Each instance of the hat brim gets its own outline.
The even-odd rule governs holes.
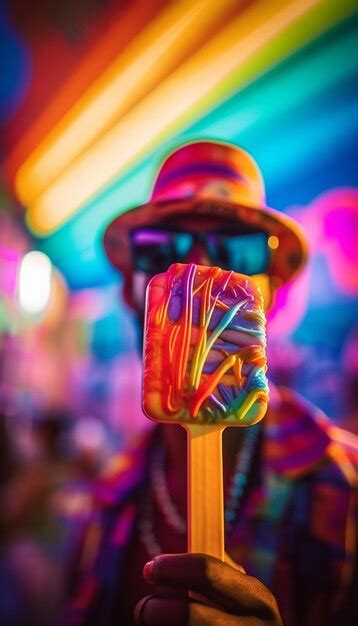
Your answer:
[[[201,220],[203,226],[202,230],[214,231],[217,226],[232,225],[237,227],[241,224],[248,226],[251,230],[265,232],[278,238],[278,246],[272,252],[268,274],[282,282],[286,282],[299,272],[307,260],[308,252],[307,240],[304,231],[298,223],[288,216],[278,211],[265,206],[259,207],[243,205],[217,198],[190,198],[177,200],[165,200],[147,203],[127,211],[116,218],[107,228],[104,235],[104,245],[107,256],[113,265],[125,275],[132,271],[130,240],[129,234],[133,230],[141,227],[145,228],[150,226],[180,228],[180,221],[189,219],[194,222]]]

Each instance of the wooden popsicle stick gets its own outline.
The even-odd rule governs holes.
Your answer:
[[[188,485],[187,489],[188,503],[188,553],[204,553],[220,559],[224,561],[225,549],[223,495],[222,433],[226,426],[220,425],[192,424],[184,424],[187,432],[187,448],[188,452],[187,465]]]

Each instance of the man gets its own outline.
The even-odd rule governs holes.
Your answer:
[[[146,626],[282,624],[289,626],[348,625],[353,562],[353,527],[351,485],[354,474],[348,437],[331,426],[319,412],[288,390],[271,387],[268,413],[262,423],[247,429],[227,429],[224,434],[224,476],[227,562],[222,562],[204,555],[186,555],[186,451],[184,430],[179,426],[159,426],[127,452],[120,454],[96,488],[94,511],[79,540],[71,584],[72,599],[64,623],[105,625],[134,624],[133,611],[136,605],[136,623]],[[249,275],[261,288],[267,310],[279,285],[291,279],[305,263],[307,251],[304,233],[293,220],[265,206],[264,185],[257,164],[245,151],[230,145],[207,141],[188,144],[173,152],[162,165],[149,202],[118,217],[105,232],[105,249],[112,263],[124,274],[124,299],[135,312],[142,328],[145,287],[152,276],[165,270],[174,262],[215,265]]]

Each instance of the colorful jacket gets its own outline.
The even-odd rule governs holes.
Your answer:
[[[356,438],[331,424],[320,411],[289,390],[282,388],[271,388],[269,411],[264,420],[259,479],[245,501],[236,530],[238,545],[242,546],[241,563],[249,574],[257,577],[272,590],[278,602],[285,626],[345,626],[351,623],[350,611],[355,549],[353,486],[355,479],[354,461],[357,457]],[[148,451],[154,436],[152,432],[141,437],[131,449],[116,456],[94,490],[93,511],[78,534],[77,547],[73,552],[68,583],[70,598],[61,623],[72,626],[114,626],[115,604],[126,548],[132,537],[138,512],[138,497],[148,472]]]

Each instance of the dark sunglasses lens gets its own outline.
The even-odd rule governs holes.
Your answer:
[[[254,234],[227,236],[229,235],[213,235],[208,237],[207,245],[209,254],[213,261],[216,253],[216,258],[215,263],[224,269],[228,269],[248,275],[260,274],[267,271],[269,262],[269,250],[267,242],[268,236],[264,233],[256,233]]]
[[[170,264],[176,262],[176,253],[174,243],[171,234],[162,231],[148,230],[144,230],[133,231],[131,235],[133,265],[135,269],[150,274],[154,274],[166,271]]]
[[[192,234],[184,232],[179,234],[178,232],[173,234],[173,242],[174,242],[177,259],[179,261],[183,259],[187,256],[190,251],[192,247],[194,238]]]
[[[175,254],[173,246],[168,244],[169,245],[159,244],[161,245],[153,246],[139,247],[134,249],[134,265],[137,270],[150,274],[155,273],[160,273],[166,271],[169,266],[170,265],[175,262]]]

